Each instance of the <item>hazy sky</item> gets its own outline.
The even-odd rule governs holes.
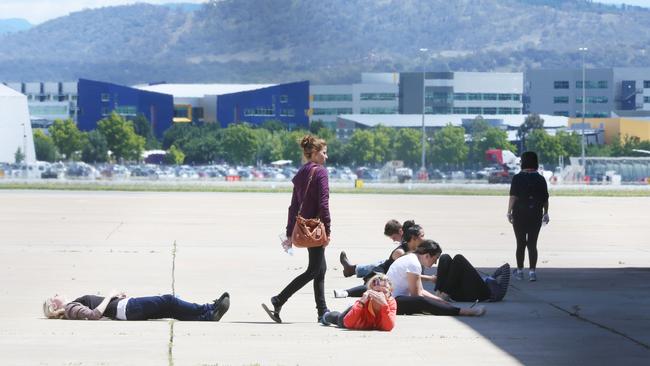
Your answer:
[[[204,2],[207,0],[99,0],[0,0],[0,19],[9,18],[22,18],[26,19],[32,23],[37,24],[50,19],[66,15],[71,12],[81,10],[85,8],[94,8],[106,6],[117,5],[130,4],[138,2],[143,2],[155,4],[175,2],[198,3]],[[626,4],[650,7],[650,0],[596,0],[603,3],[616,4],[626,3]]]

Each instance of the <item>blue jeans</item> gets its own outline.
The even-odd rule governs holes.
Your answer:
[[[127,320],[142,320],[168,318],[173,318],[178,320],[193,321],[211,321],[213,316],[214,308],[214,304],[201,304],[190,303],[177,298],[169,294],[160,296],[138,297],[129,299],[126,309],[126,316]]]
[[[380,261],[378,261],[374,263],[361,265],[357,265],[355,270],[356,276],[356,277],[361,278],[363,278],[370,274],[375,267],[380,265],[384,263],[384,260]]]

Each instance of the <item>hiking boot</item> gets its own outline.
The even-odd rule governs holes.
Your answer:
[[[225,313],[229,310],[230,302],[230,296],[228,292],[224,292],[218,299],[213,302],[214,308],[212,320],[215,321],[219,321]]]
[[[342,264],[344,277],[350,277],[356,274],[356,265],[352,265],[349,261],[345,252],[343,250],[340,254],[340,263]]]

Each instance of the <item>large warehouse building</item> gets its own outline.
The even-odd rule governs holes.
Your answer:
[[[0,85],[0,120],[0,162],[11,163],[15,162],[16,153],[19,149],[24,155],[24,162],[31,163],[35,161],[35,154],[33,138],[28,109],[27,98],[26,96],[4,85]]]

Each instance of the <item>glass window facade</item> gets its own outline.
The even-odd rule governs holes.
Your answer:
[[[313,101],[324,101],[322,102],[329,101],[352,101],[352,94],[317,94],[313,95]]]
[[[397,100],[397,94],[395,93],[361,93],[360,96],[360,100],[379,100],[388,101]]]
[[[137,114],[137,108],[138,107],[134,106],[124,105],[126,106],[119,106],[115,108],[115,112],[122,116],[136,116]]]
[[[650,96],[644,96],[644,103],[650,103]]]
[[[608,97],[604,96],[589,96],[586,98],[588,104],[604,104],[608,103]],[[576,103],[581,104],[582,102],[582,97],[577,97],[576,99]]]
[[[644,88],[650,88],[650,80],[646,80],[643,82]]]
[[[453,110],[453,114],[467,114],[467,108],[463,107],[454,107]]]
[[[313,108],[313,115],[334,115],[347,114],[351,114],[353,113],[352,108]]]
[[[263,107],[257,107],[255,108],[248,108],[244,110],[244,116],[273,116],[275,115],[274,110],[273,108]]]
[[[554,81],[554,89],[569,89],[569,81]]]
[[[102,93],[101,96],[101,100],[102,102],[106,102],[110,101],[110,95],[107,93]]]
[[[490,115],[497,114],[497,108],[493,108],[491,107],[489,108],[483,108],[483,114]]]
[[[360,113],[363,114],[397,114],[398,112],[398,108],[396,107],[366,107],[360,109]]]
[[[553,102],[555,103],[553,104],[565,104],[569,103],[569,97],[567,96],[554,96]]]
[[[295,109],[281,109],[280,114],[280,116],[285,117],[294,117],[295,115]]]
[[[286,95],[280,95],[280,103],[287,103],[288,101],[288,96]]]
[[[585,89],[605,89],[608,87],[608,83],[606,80],[600,81],[586,80],[585,83]],[[578,89],[582,89],[582,81],[580,80],[576,82],[576,88]]]
[[[41,115],[64,115],[68,114],[68,106],[49,106],[33,105],[29,105],[29,111],[30,115],[38,116]]]
[[[485,93],[487,94],[483,94],[483,100],[486,100],[493,101],[497,100],[497,94],[491,93]]]
[[[609,113],[607,112],[586,112],[585,114],[585,118],[605,118],[609,117]],[[576,113],[576,117],[582,117],[582,113],[581,111],[577,111]]]
[[[478,107],[468,107],[468,114],[481,114],[482,112],[482,108]]]
[[[468,97],[467,93],[454,93],[454,100],[458,100],[463,101],[468,99]]]
[[[555,116],[562,116],[569,117],[569,112],[567,111],[554,111],[553,114]]]

